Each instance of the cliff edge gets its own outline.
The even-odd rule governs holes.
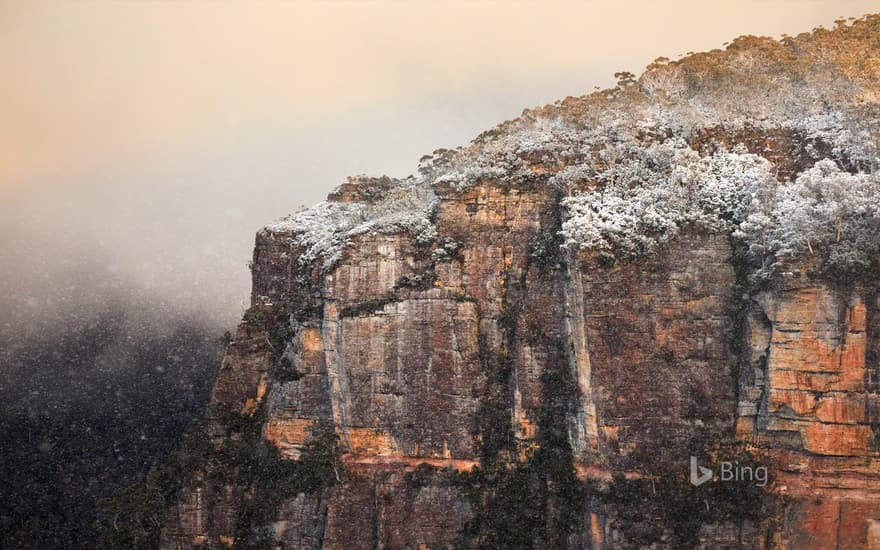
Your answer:
[[[654,63],[640,76],[619,72],[619,86],[530,111],[479,136],[465,148],[434,151],[408,179],[352,177],[320,204],[260,230],[254,251],[252,304],[228,346],[205,419],[164,475],[165,498],[171,498],[161,530],[161,548],[643,548],[880,548],[880,175],[880,16],[869,16],[779,41],[751,36],[736,39],[724,49]],[[715,478],[696,486],[688,480],[690,456],[714,470]],[[740,467],[738,479],[723,479],[723,462]]]

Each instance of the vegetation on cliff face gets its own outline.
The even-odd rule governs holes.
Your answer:
[[[784,503],[782,499],[765,493],[763,488],[748,480],[732,480],[721,483],[714,482],[698,487],[693,486],[684,475],[671,475],[667,472],[657,472],[653,475],[630,479],[618,473],[606,484],[589,483],[586,491],[594,509],[603,510],[612,517],[612,521],[626,537],[628,545],[639,548],[658,547],[687,548],[701,548],[700,541],[701,528],[712,525],[736,525],[741,528],[746,524],[757,525],[777,516]],[[741,445],[730,445],[715,450],[717,461],[726,460],[741,466],[755,467],[770,464],[766,455],[758,455]]]
[[[284,501],[300,493],[315,493],[335,483],[339,475],[338,438],[331,425],[314,426],[311,437],[297,461],[283,459],[275,447],[264,439],[260,432],[261,420],[247,417],[248,423],[256,428],[240,443],[234,443],[237,454],[234,460],[237,468],[237,482],[245,488],[245,496],[238,522],[234,548],[241,549],[268,549],[277,547],[272,526]]]
[[[274,548],[276,544],[271,527],[284,500],[300,493],[313,493],[335,484],[340,472],[337,437],[331,426],[317,424],[297,461],[282,459],[278,449],[264,439],[261,430],[266,417],[261,410],[252,416],[213,406],[206,418],[191,425],[184,443],[162,466],[151,471],[145,483],[137,483],[124,487],[99,503],[99,519],[102,535],[94,547],[109,550],[155,549],[159,544],[160,529],[170,506],[180,497],[185,481],[199,479],[198,484],[222,483],[238,489],[241,497],[234,504],[240,507],[235,536],[235,548],[252,549]],[[209,436],[219,429],[229,432],[218,448]]]
[[[556,200],[547,216],[546,227],[530,243],[528,264],[520,281],[509,277],[505,286],[505,316],[503,324],[507,352],[494,362],[486,361],[494,379],[479,415],[482,429],[483,454],[480,467],[459,476],[459,485],[472,503],[474,515],[466,525],[458,542],[461,548],[503,548],[518,549],[567,547],[571,536],[582,528],[585,494],[576,474],[567,421],[574,406],[577,391],[570,364],[570,345],[560,335],[527,330],[527,338],[537,347],[547,351],[547,364],[539,379],[543,400],[536,416],[536,441],[520,441],[514,436],[508,399],[515,365],[509,351],[517,348],[517,334],[523,327],[523,312],[530,305],[521,299],[526,288],[534,281],[561,281],[565,276],[560,232],[561,208]]]

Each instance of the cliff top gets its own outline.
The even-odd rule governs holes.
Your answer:
[[[545,189],[558,193],[565,213],[562,233],[570,249],[593,249],[610,257],[625,258],[654,252],[686,225],[730,233],[749,246],[760,272],[771,274],[781,258],[820,253],[837,269],[862,268],[876,252],[871,236],[880,236],[878,168],[880,135],[880,15],[871,15],[779,40],[742,35],[722,49],[693,54],[676,61],[658,57],[640,76],[617,72],[618,86],[531,110],[484,133],[463,148],[437,150],[421,159],[418,174],[404,179],[352,177],[321,204],[268,226],[265,230],[289,233],[304,250],[299,261],[310,264],[320,259],[326,269],[337,263],[350,239],[358,234],[410,232],[418,242],[429,243],[435,234],[431,216],[441,193],[464,191],[480,183],[503,182],[508,186]]]

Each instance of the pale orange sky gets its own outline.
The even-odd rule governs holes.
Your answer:
[[[713,47],[736,35],[748,33],[773,35],[804,31],[842,15],[859,15],[880,7],[876,1],[585,1],[575,2],[485,1],[429,2],[344,1],[89,0],[3,0],[0,15],[0,64],[6,85],[0,87],[0,185],[60,183],[70,173],[202,147],[231,134],[258,135],[264,127],[304,129],[418,98],[455,94],[475,88],[493,90],[492,95],[511,94],[505,87],[532,83],[531,103],[509,108],[503,114],[513,116],[522,107],[588,91],[595,84],[609,85],[610,70],[625,69],[637,72],[654,57]]]
[[[414,171],[418,157],[437,148],[463,144],[486,129],[531,107],[612,84],[615,70],[638,72],[655,58],[712,49],[741,34],[777,36],[833,26],[833,19],[880,11],[878,0],[644,1],[502,1],[112,0],[0,0],[0,245],[0,311],[33,311],[35,315],[84,300],[100,303],[110,291],[151,295],[231,321],[239,315],[249,288],[247,267],[255,230],[275,218],[321,199],[347,175],[361,173],[403,176]],[[58,281],[78,281],[60,296]]]

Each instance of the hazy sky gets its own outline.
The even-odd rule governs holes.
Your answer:
[[[654,58],[714,48],[740,34],[797,34],[841,16],[859,16],[880,8],[875,1],[534,1],[392,1],[52,0],[0,0],[0,225],[0,311],[25,311],[23,319],[45,314],[59,307],[101,302],[107,294],[158,296],[173,305],[205,312],[227,324],[240,315],[249,284],[246,266],[256,229],[274,218],[320,200],[348,174],[410,174],[422,153],[467,142],[479,132],[530,107],[612,84],[615,70],[639,71]]]

